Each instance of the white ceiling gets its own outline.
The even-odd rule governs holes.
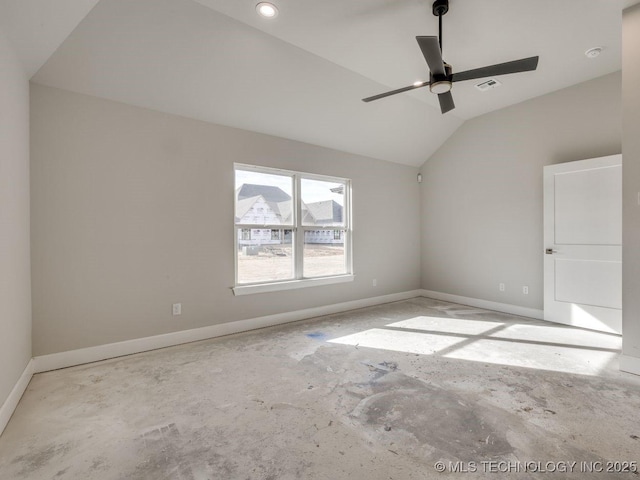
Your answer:
[[[100,0],[0,0],[0,31],[5,33],[13,45],[24,67],[29,78],[40,68],[95,5]]]
[[[284,137],[398,163],[420,165],[467,119],[620,69],[621,10],[639,0],[450,0],[450,11],[444,18],[444,57],[458,71],[535,55],[541,56],[538,71],[500,77],[503,87],[480,93],[471,82],[455,84],[453,91],[457,109],[441,116],[436,99],[426,88],[365,104],[359,99],[428,78],[427,66],[415,41],[415,35],[438,35],[437,19],[431,14],[431,0],[274,0],[281,12],[272,22],[255,15],[256,0],[99,0],[25,0],[0,0],[0,27],[15,44],[29,74],[43,65],[32,80],[39,83],[198,119]],[[603,55],[593,61],[586,58],[583,51],[594,46],[604,47]]]
[[[537,73],[500,77],[505,86],[484,95],[474,88],[474,81],[454,85],[456,108],[453,114],[465,119],[618,70],[620,66],[621,11],[625,1],[610,0],[450,0],[450,10],[443,18],[443,57],[458,71],[539,55],[540,61]],[[281,13],[274,21],[267,21],[255,15],[255,1],[194,0],[384,85],[383,91],[411,85],[415,80],[428,80],[428,69],[415,39],[416,35],[438,35],[438,20],[431,12],[432,0],[378,0],[356,1],[332,0],[277,0]],[[437,108],[438,100],[426,88],[409,94]],[[595,62],[582,55],[589,47],[603,46],[607,51]],[[374,89],[363,96],[381,93]]]

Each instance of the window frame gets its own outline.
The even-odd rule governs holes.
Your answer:
[[[351,180],[346,178],[238,163],[234,163],[234,199],[233,203],[234,213],[233,231],[234,235],[234,263],[235,277],[233,291],[234,295],[243,295],[255,293],[261,293],[348,282],[354,280],[353,268],[352,191]],[[321,230],[333,231],[333,238],[336,230],[345,231],[341,237],[344,241],[345,273],[314,277],[304,277],[304,248],[305,232],[318,230],[318,225],[304,226],[302,212],[302,179],[316,180],[344,184],[343,226],[322,226]],[[235,185],[236,170],[241,170],[274,175],[289,176],[292,180],[292,196],[293,220],[292,224],[266,224],[264,225],[235,223],[235,210],[237,201]],[[292,230],[293,278],[283,280],[261,281],[249,283],[238,283],[238,271],[239,233],[244,229],[258,229]]]

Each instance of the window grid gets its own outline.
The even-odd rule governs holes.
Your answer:
[[[352,265],[351,204],[351,183],[349,179],[276,169],[248,165],[236,164],[234,171],[242,170],[275,175],[289,176],[292,180],[292,195],[294,203],[293,222],[284,224],[267,224],[261,225],[236,223],[234,231],[235,247],[235,286],[242,286],[259,285],[266,283],[282,283],[294,280],[304,280],[322,278],[316,276],[310,277],[304,275],[304,249],[306,232],[320,232],[317,226],[303,226],[302,203],[302,180],[306,179],[340,183],[344,185],[344,202],[342,219],[343,225],[339,226],[322,226],[322,230],[333,231],[333,239],[343,239],[345,273],[327,276],[345,276],[353,274]],[[244,236],[244,232],[257,229],[282,230],[291,230],[293,248],[292,253],[294,265],[294,276],[289,279],[251,282],[247,283],[239,283],[238,276],[238,246],[239,232]],[[234,201],[234,210],[237,201],[237,197]]]

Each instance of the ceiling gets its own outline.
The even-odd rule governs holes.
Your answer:
[[[53,1],[37,0],[0,0],[0,32],[8,36],[21,61],[28,76],[31,77],[46,61],[90,11],[99,0],[57,0]]]
[[[441,116],[436,98],[425,88],[365,104],[359,99],[428,78],[428,69],[415,40],[415,35],[438,35],[437,18],[431,14],[431,0],[274,0],[281,13],[270,22],[255,14],[256,0],[47,0],[0,0],[0,29],[11,39],[33,82],[193,118],[297,140],[383,160],[418,166],[425,162],[465,120],[620,69],[621,10],[639,0],[450,0],[450,12],[444,17],[443,54],[455,72],[535,55],[541,56],[538,71],[500,77],[502,87],[484,92],[477,91],[473,81],[455,84],[453,91],[457,109]],[[594,45],[605,48],[601,56],[591,61],[583,52]]]

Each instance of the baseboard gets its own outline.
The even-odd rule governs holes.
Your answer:
[[[2,434],[27,387],[34,373],[34,361],[31,359],[9,395],[0,408],[0,435]]]
[[[422,296],[439,300],[471,306],[484,309],[496,311],[535,319],[544,320],[544,312],[541,310],[502,303],[451,294],[427,290],[422,290]]]
[[[119,342],[46,355],[34,357],[34,371],[37,373],[89,363],[108,359],[211,338],[312,318],[377,305],[414,298],[423,295],[421,290],[410,291],[374,297],[307,309],[221,324]]]
[[[640,358],[622,354],[619,358],[620,370],[631,374],[640,375]]]

